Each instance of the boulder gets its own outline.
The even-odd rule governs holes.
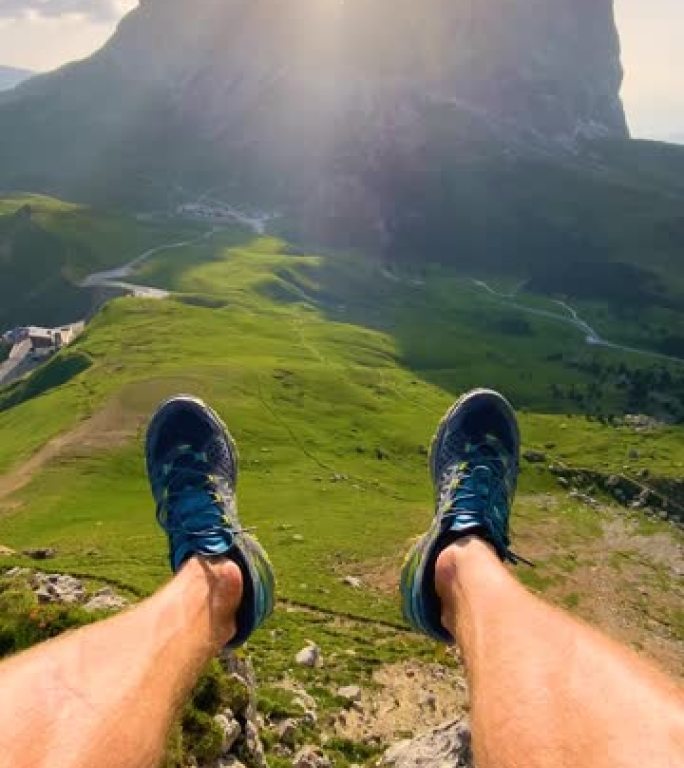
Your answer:
[[[227,750],[231,752],[230,756],[254,768],[267,768],[264,748],[260,738],[258,717],[256,703],[256,676],[250,659],[233,653],[225,648],[219,655],[219,661],[223,669],[229,676],[230,699],[229,708],[220,713],[226,718],[220,720],[225,736],[223,761],[227,756]],[[242,763],[236,762],[234,768],[239,768]],[[234,723],[239,725],[239,733]],[[223,762],[227,767],[231,764]],[[226,746],[232,741],[230,747]]]
[[[226,710],[225,712],[217,714],[213,719],[223,732],[222,755],[228,755],[242,733],[242,729],[239,722],[233,716],[231,710]]]
[[[322,666],[322,662],[323,662],[320,648],[315,643],[310,643],[296,655],[295,660],[298,665],[303,667],[316,668]]]
[[[386,768],[473,768],[470,730],[466,720],[456,720],[444,724],[421,735],[414,739],[400,742],[389,748],[377,765]]]
[[[546,463],[547,457],[543,452],[532,450],[528,450],[523,453],[523,458],[528,462],[534,464],[539,464]]]
[[[32,576],[31,586],[39,601],[45,603],[56,603],[70,605],[81,603],[86,595],[85,589],[81,581],[72,576],[65,574],[48,574],[37,572]]]

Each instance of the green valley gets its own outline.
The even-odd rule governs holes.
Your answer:
[[[177,392],[192,392],[211,402],[229,424],[241,450],[241,514],[270,552],[278,574],[280,597],[286,609],[255,640],[252,652],[265,689],[263,707],[284,707],[278,680],[308,637],[339,654],[349,645],[364,649],[352,677],[369,685],[383,665],[434,656],[432,647],[406,634],[398,611],[396,580],[409,541],[426,527],[433,510],[425,460],[434,426],[454,398],[467,388],[485,385],[505,391],[520,409],[526,452],[514,527],[515,548],[537,564],[518,573],[524,582],[676,669],[684,638],[675,576],[682,536],[675,522],[681,510],[684,449],[681,401],[684,365],[674,360],[586,344],[585,335],[551,299],[524,293],[505,299],[511,281],[491,279],[492,291],[444,267],[405,272],[352,252],[310,253],[275,237],[258,237],[244,227],[223,228],[201,243],[151,255],[129,279],[172,292],[162,301],[125,297],[110,300],[90,322],[84,335],[29,376],[0,391],[0,544],[13,549],[54,548],[50,569],[117,586],[129,596],[145,596],[168,577],[165,542],[157,526],[143,467],[142,444],[146,422],[159,400]],[[138,230],[127,221],[117,246],[80,265],[81,272],[115,263],[116,253],[176,238],[186,225]],[[618,474],[669,498],[669,509],[631,509],[615,500],[603,481]],[[314,673],[301,673],[300,682],[334,715],[341,703],[326,698]],[[325,675],[327,689],[351,680],[344,662],[332,663]],[[353,762],[343,751],[361,749],[353,740],[333,755],[337,766]],[[28,564],[18,553],[2,558],[8,567]],[[643,423],[625,421],[624,413],[643,413]],[[273,643],[271,632],[285,632],[288,641]],[[573,474],[580,469],[595,472],[589,481]],[[360,579],[364,589],[349,587],[348,577]],[[636,578],[647,593],[630,591]],[[327,617],[336,617],[337,630],[330,630]]]

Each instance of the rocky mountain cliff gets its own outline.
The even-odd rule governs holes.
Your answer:
[[[304,107],[308,117],[318,124],[331,114],[349,121],[354,115],[381,112],[395,116],[410,105],[424,108],[433,103],[451,105],[500,123],[503,129],[562,142],[582,136],[627,136],[627,130],[619,96],[622,74],[612,0],[425,0],[418,5],[410,0],[287,0],[204,0],[191,4],[177,0],[146,0],[124,22],[98,60],[125,77],[165,86],[181,108],[200,110],[203,122],[218,132],[268,99],[270,110]]]
[[[0,98],[0,184],[136,205],[167,199],[171,190],[196,192],[211,186],[232,202],[294,208],[300,221],[350,220],[356,229],[384,238],[388,225],[387,198],[399,175],[410,187],[432,158],[478,156],[483,143],[500,158],[570,153],[586,138],[627,138],[628,132],[619,95],[622,74],[612,0],[347,0],[343,3],[328,0],[145,0],[123,20],[109,44],[89,59],[36,79]]]

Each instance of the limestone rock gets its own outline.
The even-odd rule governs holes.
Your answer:
[[[473,768],[470,731],[466,721],[456,720],[429,731],[412,740],[403,741],[391,746],[377,764],[383,768]]]
[[[69,575],[63,574],[48,574],[37,572],[32,577],[31,586],[39,601],[45,603],[58,603],[68,605],[73,605],[82,602],[86,594],[85,589],[81,581]]]
[[[323,661],[320,648],[315,643],[310,643],[296,655],[295,660],[297,664],[304,667],[315,668],[322,666]]]
[[[353,576],[347,576],[341,581],[346,585],[353,589],[361,589],[363,585],[362,581],[358,578]]]
[[[256,678],[253,666],[249,659],[224,650],[219,657],[219,661],[225,672],[230,676],[232,693],[231,709],[220,713],[226,718],[219,721],[225,731],[224,755],[229,750],[232,757],[254,768],[267,768],[265,752],[260,736],[256,700]],[[235,768],[239,768],[242,763],[236,763]],[[235,727],[234,722],[239,726],[239,732]],[[232,741],[231,747],[226,746]],[[230,766],[229,762],[224,765]]]
[[[110,587],[104,587],[93,595],[84,605],[84,609],[89,612],[106,611],[115,611],[123,609],[129,604],[127,600],[118,594]]]
[[[227,710],[226,712],[218,714],[213,718],[224,734],[222,748],[222,755],[228,755],[242,733],[242,729],[239,722],[233,717],[231,711]]]

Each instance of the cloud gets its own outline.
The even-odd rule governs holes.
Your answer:
[[[95,22],[109,22],[120,17],[123,7],[129,4],[116,0],[0,0],[0,19],[17,19],[29,17],[39,17],[51,19],[57,19],[69,15],[77,15]]]

